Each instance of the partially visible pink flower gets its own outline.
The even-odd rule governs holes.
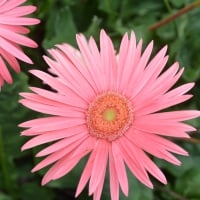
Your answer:
[[[25,36],[30,30],[24,26],[38,24],[40,21],[34,18],[26,17],[25,16],[32,13],[36,10],[36,6],[24,5],[20,5],[27,1],[25,0],[1,0],[0,3],[0,88],[3,84],[5,80],[7,82],[12,84],[12,78],[8,70],[7,65],[8,63],[16,72],[20,72],[20,66],[17,60],[18,59],[27,63],[32,64],[31,60],[22,50],[21,46],[31,47],[32,48],[36,48],[37,44],[32,40]]]
[[[150,60],[153,47],[152,41],[142,53],[142,40],[137,45],[134,33],[132,31],[130,39],[126,33],[121,42],[120,48],[117,57],[111,40],[104,31],[100,33],[100,51],[92,37],[87,41],[82,34],[77,35],[77,41],[80,51],[75,50],[69,44],[57,45],[56,49],[48,50],[53,59],[46,56],[44,58],[50,68],[52,75],[38,70],[34,70],[30,72],[52,87],[52,91],[35,87],[29,87],[33,92],[20,94],[24,97],[20,102],[25,106],[33,110],[49,115],[43,118],[34,119],[23,123],[19,126],[29,128],[21,133],[22,135],[34,137],[23,146],[22,151],[46,143],[55,142],[39,152],[36,156],[40,157],[47,156],[31,172],[37,171],[51,164],[51,167],[42,179],[42,185],[59,178],[70,172],[85,155],[89,154],[89,158],[81,176],[76,193],[77,198],[89,180],[89,195],[93,195],[93,200],[100,200],[105,178],[107,163],[109,163],[110,186],[111,200],[118,200],[120,186],[123,193],[128,197],[128,182],[126,170],[126,165],[139,181],[148,187],[153,188],[149,173],[165,185],[167,182],[165,176],[156,164],[149,158],[148,153],[176,165],[182,164],[172,153],[188,156],[186,151],[171,141],[166,137],[189,138],[187,132],[196,131],[193,127],[182,122],[200,116],[200,112],[195,110],[165,111],[165,109],[190,99],[192,95],[186,94],[195,84],[190,83],[171,89],[181,76],[183,72],[183,68],[179,70],[179,63],[175,63],[164,72],[162,72],[168,59],[166,46],[162,49]]]

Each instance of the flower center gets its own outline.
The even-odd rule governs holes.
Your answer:
[[[133,113],[132,106],[129,100],[125,97],[116,93],[112,92],[107,92],[109,93],[102,94],[96,97],[94,101],[90,104],[87,114],[87,123],[89,130],[90,134],[98,138],[106,139],[110,141],[112,141],[123,135],[127,130],[130,126],[133,120]]]

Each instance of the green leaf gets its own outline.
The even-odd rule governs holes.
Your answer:
[[[65,43],[67,42],[73,45],[77,44],[76,43],[75,39],[75,35],[77,32],[76,26],[75,24],[70,10],[69,7],[62,7],[64,8],[60,8],[59,11],[54,8],[52,8],[52,12],[51,12],[49,17],[47,21],[46,29],[46,33],[45,38],[43,42],[43,45],[46,49],[51,48],[56,44]]]
[[[194,168],[190,170],[189,170],[185,173],[178,179],[177,180],[175,186],[175,190],[181,194],[182,194],[190,199],[195,198],[197,199],[200,195],[200,189],[199,191],[200,185],[200,168],[198,167],[199,168]]]
[[[0,191],[0,200],[11,200],[13,199]]]
[[[34,183],[30,183],[22,184],[20,188],[20,197],[21,195],[20,199],[23,200],[34,200],[38,199],[39,196],[39,199],[43,199],[54,200],[55,198],[55,197],[52,190],[48,190],[48,188],[46,187],[42,187],[38,184],[36,182]]]

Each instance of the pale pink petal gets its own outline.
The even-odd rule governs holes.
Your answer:
[[[117,71],[118,69],[117,78],[117,88],[118,90],[121,86],[123,75],[124,66],[126,61],[126,57],[128,53],[128,52],[132,52],[127,50],[129,49],[129,43],[136,43],[134,39],[134,37],[131,41],[133,42],[129,42],[128,34],[126,33],[125,33],[121,41],[119,50],[118,59],[118,66]],[[133,31],[131,33],[131,39],[134,35],[135,38],[135,35]],[[134,56],[134,51],[131,53],[133,54],[132,57]],[[131,69],[130,67],[127,69]]]
[[[3,4],[6,4],[4,3],[8,0],[2,0],[0,3],[1,8]]]
[[[134,104],[137,109],[139,109],[144,104],[148,106],[148,104],[150,104],[156,99],[160,96],[162,95],[170,89],[176,82],[180,77],[182,74],[184,69],[182,68],[178,73],[178,63],[175,63],[166,71],[157,78],[157,79],[142,90],[142,95],[138,95],[135,99],[134,97]],[[165,84],[162,83],[164,82]]]
[[[98,149],[94,148],[90,155],[85,167],[83,171],[78,185],[76,191],[75,197],[77,197],[82,191],[89,180],[89,179],[91,175],[92,167],[96,156],[96,152],[97,150]]]
[[[90,96],[87,98],[91,98],[90,95],[90,94],[94,94],[95,90],[89,85],[84,77],[80,72],[70,61],[64,53],[54,49],[50,49],[49,52],[55,60],[55,62],[53,62],[49,59],[46,56],[46,61],[56,73],[60,79],[61,80],[62,80],[64,84],[76,91],[82,96]],[[81,90],[79,82],[81,82],[82,82],[82,86],[84,89],[85,90]],[[78,82],[77,80],[79,80],[80,81]],[[87,94],[86,92],[87,90]]]
[[[185,124],[180,122],[174,122],[162,120],[153,121],[149,121],[146,117],[146,119],[140,118],[136,118],[133,126],[136,130],[140,130],[146,132],[168,136],[175,137],[180,137],[187,138],[189,137],[187,133],[185,132],[193,131],[197,130],[191,126]]]
[[[10,84],[12,83],[12,78],[7,68],[7,67],[3,61],[1,57],[0,58],[0,75],[4,80]]]
[[[36,11],[37,8],[35,6],[31,6],[31,5],[29,6],[24,6],[16,7],[13,9],[6,12],[6,15],[18,17],[24,16],[32,13]]]
[[[85,78],[92,87],[95,87],[95,83],[92,77],[91,76],[91,75],[88,68],[86,67],[85,66],[83,60],[79,57],[81,56],[79,56],[73,52],[70,45],[66,44],[61,44],[63,45],[57,45],[57,47],[63,51],[74,66],[77,67],[80,72]]]
[[[86,138],[83,136],[87,136],[89,135],[85,133],[87,132],[81,132],[81,133],[74,135],[73,135],[70,137],[65,138],[60,140],[60,141],[53,143],[55,144],[50,145],[42,150],[38,153],[37,154],[36,156],[38,157],[45,156],[49,154],[53,153],[63,148],[72,144],[77,141],[79,141],[83,138]]]
[[[50,86],[52,90],[31,87],[31,92],[20,93],[23,98],[19,101],[25,106],[35,111],[47,114],[47,117],[27,121],[18,126],[28,128],[22,131],[22,135],[33,137],[25,143],[21,150],[32,148],[46,143],[50,143],[36,154],[37,157],[46,156],[42,161],[35,166],[32,172],[37,171],[51,164],[42,181],[42,185],[66,175],[72,170],[85,155],[90,154],[89,158],[83,171],[76,191],[75,198],[79,195],[89,181],[89,195],[93,195],[93,200],[100,200],[103,188],[108,161],[109,163],[110,189],[111,200],[119,200],[119,188],[127,197],[129,188],[126,167],[128,167],[134,176],[143,184],[152,189],[153,185],[149,176],[151,175],[165,185],[167,181],[160,168],[149,158],[149,154],[169,162],[175,165],[181,165],[181,163],[173,154],[188,156],[188,152],[170,140],[170,137],[183,138],[190,138],[189,132],[196,131],[194,127],[183,122],[200,116],[200,111],[193,110],[161,111],[167,108],[172,107],[189,99],[193,96],[187,93],[195,84],[190,83],[175,87],[183,72],[183,68],[179,70],[179,64],[175,63],[164,72],[163,71],[168,59],[166,55],[167,46],[161,49],[154,57],[150,59],[153,48],[153,42],[150,43],[142,54],[142,39],[137,45],[135,35],[131,33],[130,40],[126,32],[121,42],[119,53],[115,52],[113,42],[103,29],[100,34],[100,51],[93,37],[87,41],[84,35],[80,34],[76,36],[78,46],[80,51],[65,43],[56,46],[57,48],[49,50],[50,58],[46,56],[42,57],[49,66],[48,73],[33,69],[31,73]],[[21,9],[22,15],[32,11],[32,7],[23,7],[14,9],[7,18],[7,22],[13,23],[12,16],[18,16]],[[7,27],[8,32],[21,44],[17,34],[24,30],[12,29],[10,24],[0,26],[0,30]],[[109,98],[107,103],[106,94],[107,92],[125,99],[123,103]],[[116,117],[107,120],[107,109],[116,109]],[[2,76],[7,76],[5,70],[0,70],[0,85],[4,84]],[[17,51],[24,53],[15,42],[10,43]],[[5,48],[1,51],[6,55],[4,60],[11,62]],[[15,17],[16,22],[21,22],[27,18]],[[95,120],[91,123],[93,119],[93,114],[97,114]],[[112,139],[109,134],[117,134]],[[25,46],[29,41],[23,41]],[[111,131],[111,124],[115,129]],[[105,99],[101,100],[102,94]]]
[[[172,99],[159,98],[155,99],[151,101],[145,105],[145,103],[143,106],[141,105],[137,107],[135,107],[135,112],[136,112],[140,115],[144,115],[156,112],[173,106],[186,101],[192,98],[193,95],[183,95],[181,96],[177,96]]]
[[[67,128],[68,127],[70,127],[70,123],[72,126],[74,121],[72,118],[70,121],[69,118],[58,116],[54,117],[47,117],[31,120],[27,121],[18,125],[21,127],[30,127],[36,131],[37,132],[53,130],[57,130],[62,128],[61,124],[65,124],[69,120]],[[71,124],[70,122],[71,120]]]
[[[64,148],[62,148],[62,149],[55,152],[50,155],[49,155],[36,165],[32,170],[32,172],[38,171],[39,170],[59,160],[63,158],[64,156],[69,155],[70,151],[71,152],[79,146],[79,145],[88,137],[86,136],[84,137],[80,140],[78,140],[74,142],[70,145],[69,145]]]
[[[93,148],[96,140],[94,138],[88,137],[89,138],[85,139],[84,140],[75,150],[71,152],[69,158],[68,156],[65,158],[61,160],[63,161],[59,161],[54,165],[55,169],[57,169],[52,178],[55,179],[57,179],[63,176],[69,172],[80,160],[82,158],[90,152]],[[61,166],[63,167],[57,167],[56,165]],[[72,163],[71,164],[68,162],[72,161]],[[105,167],[104,171],[106,169]],[[73,164],[74,162],[74,166]]]
[[[0,27],[0,33],[1,37],[4,37],[2,38],[9,40],[7,41],[11,41],[17,43],[17,44],[29,47],[36,48],[38,45],[32,40],[25,36],[19,34],[7,29],[3,28]]]
[[[29,29],[23,26],[16,26],[4,24],[0,24],[0,27],[4,29],[6,29],[12,31],[16,33],[25,34],[27,34],[31,31]]]
[[[79,96],[77,97],[81,98],[87,102],[88,100],[79,94],[78,92],[74,91],[70,88],[65,85],[60,81],[54,77],[49,75],[48,74],[38,70],[31,70],[30,72],[42,80],[47,84],[56,90],[61,94],[66,95],[73,95],[75,99],[75,96]],[[86,96],[85,94],[84,96]]]
[[[128,90],[127,88],[127,93],[130,92],[131,94],[131,98],[135,98],[136,95],[140,95],[140,91],[142,94],[144,89],[145,91],[147,87],[148,86],[154,83],[155,80],[161,72],[166,64],[168,57],[164,57],[166,53],[167,49],[167,46],[166,46],[160,50],[158,54],[152,59],[145,69],[142,76],[140,80],[138,80],[138,86],[133,90],[131,86],[133,85],[129,85]]]
[[[57,102],[68,105],[68,106],[72,106],[75,107],[80,108],[80,110],[86,109],[88,105],[87,105],[85,101],[77,96],[76,96],[75,100],[73,97],[75,96],[69,95],[62,95],[56,92],[49,91],[47,90],[34,87],[30,87],[30,90],[34,92],[43,97],[48,97],[48,99],[57,101]]]
[[[20,71],[20,66],[16,58],[7,52],[0,48],[0,55],[2,55],[2,56],[15,71],[15,72],[19,73]]]
[[[128,149],[132,148],[131,149],[131,151],[134,151],[137,155],[141,161],[141,166],[142,164],[149,173],[150,173],[161,182],[164,184],[168,183],[167,182],[166,179],[164,175],[158,167],[153,163],[151,159],[149,159],[145,153],[133,143],[130,143],[130,140],[129,140],[124,137],[124,143],[126,143]]]
[[[68,131],[68,129],[66,130],[47,132],[44,133],[34,137],[34,138],[31,139],[22,146],[22,151],[26,149],[28,149],[45,143],[50,142],[61,139],[67,137],[71,136],[72,135],[78,134],[82,132],[82,129],[79,128],[78,130],[77,128],[72,131],[74,132],[70,132],[70,128]]]
[[[0,16],[0,22],[1,24],[16,25],[34,25],[40,23],[40,20],[39,19],[31,18],[20,17]]]
[[[108,151],[109,143],[106,141],[103,140],[99,141],[96,147],[97,148],[96,155],[94,161],[93,166],[91,170],[91,176],[89,184],[89,194],[91,195],[99,186],[101,180],[105,175],[104,171],[105,171],[107,163],[108,157]]]
[[[104,172],[102,173],[105,175],[101,176],[100,182],[95,192],[94,191],[93,199],[96,200],[100,200],[103,188],[104,181],[106,170],[106,168],[104,168]]]
[[[104,30],[101,30],[100,35],[100,50],[101,62],[102,66],[101,67],[105,76],[107,85],[106,88],[106,90],[116,90],[116,82],[115,84],[117,77],[117,64],[116,60],[114,47],[112,42],[111,40],[105,32]]]
[[[126,76],[124,73],[124,77],[128,76],[127,79],[126,83],[127,87],[127,92],[125,93],[131,92],[133,92],[129,89],[131,85],[131,89],[132,87],[132,85],[138,85],[141,79],[140,77],[143,76],[144,70],[146,66],[148,61],[149,61],[153,47],[153,40],[147,47],[141,56],[139,60],[135,63],[134,64],[134,70],[131,75],[131,76],[127,74]],[[131,67],[131,65],[127,65],[130,67]],[[140,48],[139,50],[141,51]],[[137,48],[138,50],[138,47]]]
[[[117,172],[116,170],[118,166],[115,165],[114,161],[114,157],[112,151],[112,150],[110,147],[109,154],[109,164],[110,180],[110,186],[111,200],[114,200],[119,199],[119,184]]]
[[[25,34],[30,33],[29,29],[24,26],[38,24],[41,20],[24,16],[28,15],[36,11],[36,7],[31,5],[20,5],[27,1],[25,0],[8,0],[6,1],[1,1],[0,6],[0,55],[4,61],[6,61],[10,66],[12,68],[17,72],[20,72],[20,68],[19,64],[17,60],[18,59],[24,62],[31,64],[33,63],[31,59],[26,55],[20,45],[28,47],[35,48],[38,46],[34,41],[28,38]],[[5,67],[7,65],[3,65],[2,68],[4,74],[2,78],[9,83],[12,83],[12,78],[8,76],[9,72]],[[7,70],[7,75],[5,74]]]
[[[81,54],[90,74],[94,82],[95,89],[99,92],[100,91],[105,90],[105,89],[102,84],[102,78],[95,75],[98,74],[102,71],[101,70],[100,66],[102,65],[100,61],[97,65],[96,62],[96,60],[94,60],[93,55],[90,49],[84,36],[80,34],[76,36],[77,43],[79,47],[80,51]],[[96,54],[99,54],[99,51],[96,50]]]
[[[141,182],[145,185],[150,188],[153,188],[153,186],[146,171],[144,167],[141,163],[140,158],[137,158],[137,152],[133,152],[132,148],[127,148],[127,144],[122,141],[120,141],[124,138],[122,138],[118,141],[114,143],[113,144],[114,148],[118,148],[118,153],[119,151],[124,160],[127,165],[131,171],[136,177]]]
[[[119,151],[118,153],[118,148],[116,148],[116,145],[112,145],[112,156],[114,160],[113,159],[113,164],[115,167],[119,183],[123,192],[127,197],[128,195],[128,181],[127,177],[126,170],[123,158],[121,156]]]
[[[179,162],[171,153],[167,152],[167,150],[178,154],[187,156],[188,154],[186,151],[169,141],[166,144],[166,139],[160,137],[155,135],[150,135],[150,134],[139,131],[134,131],[134,133],[133,133],[126,134],[126,135],[130,141],[147,152],[161,159],[163,159],[171,163],[178,165],[180,164],[180,160]],[[134,135],[133,138],[131,134],[135,134]]]
[[[1,36],[0,39],[0,48],[4,49],[6,51],[17,58],[21,60],[30,64],[32,64],[32,62],[30,58],[27,57],[29,56],[27,56],[21,51],[9,42],[4,39]]]
[[[2,2],[4,2],[4,5],[1,5],[0,9],[0,13],[2,13],[12,9],[20,5],[20,4],[24,4],[22,3],[26,2],[26,0],[7,0]]]
[[[145,119],[153,121],[162,120],[170,121],[174,121],[174,120],[178,122],[187,120],[195,118],[200,116],[200,111],[192,110],[182,110],[180,111],[175,111],[165,112],[150,114],[149,115],[137,116],[137,119],[141,118],[140,117],[144,119],[145,121]]]
[[[43,185],[49,182],[49,181],[57,179],[71,171],[72,169],[80,160],[82,158],[90,152],[94,146],[94,140],[91,141],[93,141],[91,144],[89,141],[89,147],[88,145],[88,140],[90,140],[91,138],[89,139],[87,140],[87,139],[80,145],[75,149],[74,148],[74,152],[73,152],[68,155],[67,155],[58,161],[50,168],[43,178],[42,182],[42,186]],[[74,154],[75,152],[76,154],[76,156],[74,156]],[[77,151],[79,153],[76,153]]]
[[[20,94],[27,98],[28,99],[23,99],[19,101],[22,104],[27,107],[39,112],[48,114],[53,115],[59,115],[65,117],[73,118],[75,117],[80,118],[84,116],[84,113],[79,111],[80,110],[73,109],[73,107],[65,105],[66,106],[59,105],[59,103],[58,102],[43,98],[43,97],[33,94],[28,93],[26,94]],[[33,99],[30,99],[31,98]]]
[[[92,68],[94,68],[100,72],[98,73],[102,73],[103,71],[101,62],[101,58],[99,50],[95,41],[93,37],[90,37],[88,45],[90,49],[91,55],[92,53],[93,58],[95,61],[95,68],[93,65]],[[105,91],[106,87],[106,77],[104,76],[97,76],[96,75],[95,80],[98,79],[98,85],[99,83],[98,87],[102,90],[100,91]],[[95,69],[90,69],[93,70]]]

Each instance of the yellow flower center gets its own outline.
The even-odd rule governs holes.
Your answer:
[[[112,92],[108,92],[108,93],[103,94],[96,97],[94,101],[90,104],[87,114],[87,123],[89,130],[90,134],[98,138],[106,139],[110,141],[112,141],[118,138],[124,134],[130,126],[133,120],[133,113],[132,106],[129,100],[125,97],[116,93]]]
[[[116,116],[116,114],[117,114],[115,109],[111,108],[107,108],[104,112],[103,115],[103,119],[107,121],[111,121],[115,120]]]

